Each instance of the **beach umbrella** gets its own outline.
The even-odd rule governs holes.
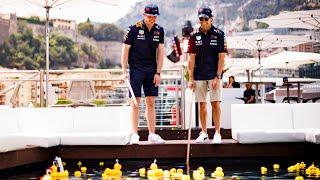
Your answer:
[[[229,50],[230,49],[237,49],[256,50],[258,53],[258,57],[259,71],[261,68],[261,52],[264,50],[274,48],[289,47],[293,47],[297,45],[306,43],[310,42],[314,42],[312,41],[309,36],[287,35],[276,35],[268,33],[258,33],[260,34],[256,34],[245,36],[235,36],[227,37],[227,42]],[[260,78],[261,76],[261,70],[260,72]]]
[[[291,69],[296,69],[300,66],[306,64],[310,64],[320,62],[320,54],[318,53],[303,52],[289,51],[284,51],[279,53],[278,53],[262,59],[262,69],[278,68]]]
[[[295,11],[285,11],[280,13],[280,14],[261,19],[255,19],[255,21],[265,23],[269,25],[269,28],[293,28],[302,29],[319,30],[320,28],[320,11],[319,9],[317,10]]]

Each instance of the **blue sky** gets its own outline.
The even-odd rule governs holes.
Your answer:
[[[58,0],[56,4],[62,3],[63,4],[54,8],[50,11],[50,18],[60,18],[72,20],[76,20],[78,22],[83,22],[89,17],[91,21],[98,22],[104,22],[111,23],[116,21],[123,16],[128,13],[135,3],[142,0]],[[0,13],[15,13],[19,16],[31,16],[35,15],[45,18],[45,9],[40,7],[45,5],[45,0],[0,0]],[[54,0],[48,0],[50,2]],[[113,4],[115,5],[108,5]]]

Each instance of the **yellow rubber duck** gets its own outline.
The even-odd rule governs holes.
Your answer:
[[[261,167],[261,175],[266,175],[267,173],[267,168],[265,167]]]
[[[219,171],[223,172],[223,168],[218,166],[218,168],[217,166],[215,171]]]
[[[205,174],[205,169],[201,166],[199,167],[198,168],[197,170],[202,174]]]
[[[274,172],[278,173],[280,170],[280,165],[278,164],[274,164],[273,166]]]
[[[172,175],[172,174],[176,173],[176,168],[171,168],[170,171],[169,170],[171,177]]]
[[[77,164],[79,168],[82,166],[82,162],[80,161],[79,160]]]
[[[142,177],[144,177],[146,173],[146,168],[142,167],[144,168],[140,168],[139,171],[139,175]]]
[[[120,165],[118,159],[116,159],[116,163],[114,165],[114,169],[119,170],[121,170],[122,166],[121,163]]]
[[[170,178],[171,175],[169,170],[164,170],[163,173],[163,178]]]
[[[182,176],[181,180],[190,180],[190,175],[182,175]]]
[[[183,174],[183,169],[179,168],[179,170],[178,168],[176,172],[182,174]]]
[[[87,168],[85,167],[81,167],[80,170],[82,174],[86,174],[87,170]]]
[[[81,172],[79,171],[75,171],[74,173],[74,177],[79,178],[81,177]]]
[[[156,163],[157,160],[155,159],[153,163],[150,165],[150,169],[153,170],[159,169],[158,168],[158,167]]]

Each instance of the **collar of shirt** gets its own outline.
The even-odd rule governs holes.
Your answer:
[[[154,24],[150,31],[149,30],[146,24],[145,24],[144,20],[142,20],[142,24],[143,28],[148,30],[150,32],[151,32],[155,30],[156,27],[157,29],[158,25],[156,23]]]

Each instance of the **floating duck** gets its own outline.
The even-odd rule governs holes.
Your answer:
[[[176,168],[171,168],[170,171],[169,170],[171,177],[172,175],[172,174],[176,173]]]
[[[182,176],[181,180],[190,180],[190,175],[182,175]]]
[[[114,169],[119,170],[121,170],[122,166],[123,165],[119,164],[119,160],[117,159],[116,158],[116,163],[114,165]]]
[[[280,170],[280,165],[278,164],[274,164],[273,167],[275,173],[278,173]]]
[[[296,179],[294,180],[304,180],[303,176],[298,176],[294,178]]]
[[[202,180],[205,176],[203,172],[204,171],[195,170],[197,171],[193,171],[193,179],[198,180]]]
[[[144,177],[146,173],[146,168],[142,167],[144,168],[140,168],[139,171],[139,175],[142,177]]]
[[[74,173],[74,177],[79,178],[81,177],[81,172],[79,171],[75,171]]]
[[[157,163],[156,165],[157,160],[155,159],[153,163],[150,165],[150,169],[153,170],[159,169],[158,168]]]
[[[87,170],[87,168],[85,167],[81,167],[80,170],[82,174],[86,174]]]
[[[170,178],[171,174],[169,170],[164,170],[163,173],[163,177],[166,178]]]
[[[179,170],[178,168],[176,172],[182,174],[183,174],[183,169],[179,168]]]
[[[267,168],[265,167],[261,167],[261,175],[266,175],[267,173]]]

